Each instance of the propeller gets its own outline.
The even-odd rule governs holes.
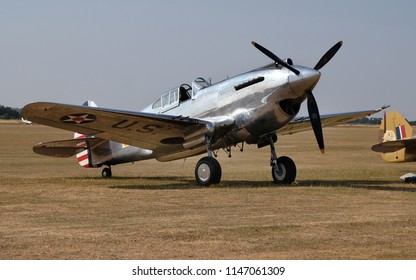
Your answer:
[[[320,116],[317,103],[315,98],[311,90],[308,93],[308,97],[307,104],[309,116],[314,133],[320,150],[323,154],[325,151],[321,120],[320,121]],[[329,62],[338,51],[341,47],[344,41],[340,41],[337,43],[324,54],[315,66],[314,69],[318,71]]]
[[[324,146],[324,142],[322,128],[319,111],[318,108],[316,100],[313,95],[312,91],[308,91],[307,105],[309,116],[313,131],[314,131],[315,137],[318,143],[319,149],[320,149],[323,154],[325,150]]]
[[[319,70],[330,61],[335,54],[336,54],[343,44],[343,41],[340,41],[337,43],[330,49],[325,53],[315,66],[314,68],[315,70]]]
[[[288,64],[282,60],[276,55],[256,42],[252,41],[253,46],[257,48],[259,50],[264,54],[270,58],[275,61],[276,64],[279,64],[285,67],[290,70],[297,75],[301,74],[300,73],[300,71],[299,71]]]
[[[322,153],[324,153],[324,142],[321,121],[318,106],[315,97],[310,89],[307,93],[307,105],[309,116],[314,133],[319,147]],[[253,45],[264,54],[273,60],[274,60],[276,64],[279,64],[285,67],[294,73],[298,76],[300,75],[300,71],[291,66],[282,60],[276,55],[256,42],[252,41]],[[337,43],[324,54],[315,66],[314,69],[318,71],[329,62],[342,46],[343,42],[344,41],[340,41]]]

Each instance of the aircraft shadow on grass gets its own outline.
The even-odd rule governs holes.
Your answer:
[[[416,192],[416,184],[404,184],[396,181],[380,180],[347,180],[309,180],[299,181],[295,184],[289,185],[282,185],[276,186],[273,182],[267,181],[247,181],[223,180],[219,186],[214,188],[271,188],[297,188],[330,187],[335,188],[339,187],[361,189],[384,191]],[[115,180],[120,181],[127,182],[131,181],[131,184],[123,184],[108,186],[109,189],[152,190],[197,189],[209,189],[213,186],[206,188],[196,185],[194,179],[186,177],[166,176],[164,177],[143,177],[139,178],[135,177],[130,178],[126,177],[114,178]],[[142,185],[135,183],[140,179],[162,183],[161,185],[149,182]],[[107,179],[97,178],[99,181],[105,180]]]
[[[375,190],[390,191],[415,192],[416,192],[416,185],[408,185],[405,187],[401,185],[399,186],[393,186],[398,183],[397,181],[377,180],[369,180],[371,181],[363,180],[351,180],[347,181],[343,180],[331,180],[315,181],[311,181],[305,180],[307,181],[301,181],[298,186],[305,187],[343,187],[361,189]]]
[[[156,185],[150,183],[146,185],[136,185],[138,184],[131,185],[127,185],[111,186],[108,188],[127,189],[150,190],[158,190],[181,189],[198,189],[221,188],[260,188],[273,187],[277,188],[278,186],[272,182],[266,181],[233,181],[223,180],[218,187],[209,186],[211,187],[203,187],[196,185],[194,180],[190,178],[178,177],[144,177],[141,179],[148,180],[153,180],[162,182],[166,182],[166,184],[160,185]],[[284,185],[280,185],[279,187],[284,187]]]

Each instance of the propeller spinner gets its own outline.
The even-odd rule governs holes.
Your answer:
[[[319,147],[322,153],[324,153],[324,142],[321,121],[318,106],[315,97],[310,89],[307,94],[307,102],[308,112],[312,127]],[[252,41],[253,45],[264,54],[273,60],[277,64],[281,65],[288,69],[298,76],[302,73],[282,60],[276,55],[256,42]],[[318,71],[329,62],[342,46],[343,41],[339,41],[330,49],[324,54],[315,66],[314,69]]]

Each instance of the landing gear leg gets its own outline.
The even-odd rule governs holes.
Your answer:
[[[112,173],[111,168],[110,166],[107,167],[102,170],[102,177],[105,178],[110,178],[112,177]]]
[[[195,177],[198,184],[202,186],[207,186],[213,184],[219,184],[221,179],[222,173],[221,167],[218,161],[213,157],[213,153],[211,149],[211,143],[210,139],[206,134],[206,143],[208,156],[203,158],[199,160],[195,168]]]
[[[276,153],[275,144],[274,146],[275,139],[273,139],[273,136],[269,136],[269,142],[271,150],[271,161],[270,165],[272,166],[272,175],[273,179],[276,184],[291,184],[295,180],[296,176],[296,166],[292,159],[288,157],[284,156],[278,158]]]

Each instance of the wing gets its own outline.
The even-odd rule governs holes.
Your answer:
[[[40,102],[25,105],[22,110],[22,114],[24,118],[36,123],[80,133],[94,136],[98,138],[114,141],[148,149],[153,150],[156,155],[161,155],[175,153],[185,150],[183,144],[189,141],[196,137],[200,137],[215,125],[209,121],[200,119],[180,116],[161,115],[148,113],[140,113],[82,106],[67,105],[63,104]]]
[[[404,139],[392,141],[388,141],[380,143],[373,145],[371,149],[376,152],[387,153],[395,152],[401,149],[406,148],[412,148],[416,146],[416,138],[412,138],[410,139]]]
[[[388,107],[384,106],[384,107],[373,110],[362,111],[325,115],[321,115],[321,119],[322,127],[327,127],[342,124],[374,114],[379,112]],[[277,132],[279,135],[283,135],[296,133],[312,129],[310,122],[310,117],[300,117],[294,119],[285,126],[279,129]]]
[[[82,139],[75,139],[63,140],[44,142],[38,144],[33,147],[33,151],[38,154],[43,155],[57,157],[69,157],[81,152],[88,148],[93,148],[98,146],[107,140],[105,140],[98,138],[86,138]]]

